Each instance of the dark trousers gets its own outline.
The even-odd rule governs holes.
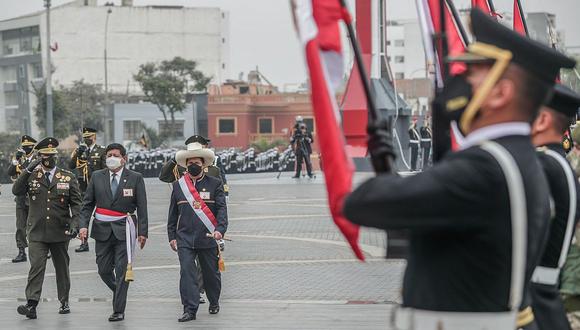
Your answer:
[[[26,289],[26,298],[29,300],[39,301],[40,300],[45,273],[48,252],[50,251],[56,275],[57,289],[58,298],[61,303],[68,302],[70,289],[70,281],[68,248],[69,242],[48,243],[32,241],[29,244],[29,249],[30,267]]]
[[[296,154],[296,171],[295,176],[300,176],[302,168],[302,163],[305,162],[306,164],[307,174],[312,177],[312,166],[309,153],[305,153],[299,150]]]
[[[426,169],[428,167],[429,163],[430,151],[431,147],[430,143],[424,143],[426,144],[422,144],[423,156],[423,160],[422,169]]]
[[[18,206],[17,204],[16,211],[16,230],[15,237],[17,248],[24,248],[28,247],[26,231],[27,220],[28,216],[28,206]]]
[[[417,162],[419,145],[417,144],[410,144],[411,160],[411,170],[414,171],[417,169]]]
[[[202,275],[207,297],[209,301],[210,306],[215,306],[219,305],[219,299],[221,291],[221,275],[218,266],[218,255],[217,248],[201,249],[196,249],[185,247],[178,247],[178,255],[180,263],[180,282],[179,286],[182,303],[184,307],[184,312],[196,313],[199,306],[200,292],[197,280],[197,271],[194,262],[196,257],[198,257],[202,272]]]
[[[204,289],[203,274],[202,269],[199,260],[199,256],[197,256],[195,260],[195,264],[197,273],[197,281],[200,294],[202,294],[206,291]]]
[[[556,329],[561,330],[570,330],[571,328],[566,315],[563,302],[561,298],[559,290],[556,286],[545,285],[531,282],[530,289],[532,300],[532,307],[534,312],[534,316],[539,329],[544,330]]]
[[[102,280],[113,293],[113,313],[124,313],[126,305],[128,287],[129,283],[125,281],[125,274],[127,267],[128,258],[127,257],[126,242],[117,239],[112,233],[108,240],[104,241],[96,241],[95,245],[96,257],[96,261],[98,268],[98,272]]]

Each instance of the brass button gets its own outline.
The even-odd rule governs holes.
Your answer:
[[[47,199],[47,202],[50,202],[50,199]]]
[[[51,218],[48,216],[45,218],[48,220]]]
[[[51,208],[47,208],[47,211],[51,210],[49,209]]]

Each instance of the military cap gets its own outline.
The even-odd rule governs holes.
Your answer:
[[[96,134],[97,132],[97,130],[93,128],[88,127],[84,127],[83,130],[83,137],[90,137]]]
[[[185,141],[185,145],[188,145],[192,143],[199,143],[202,145],[208,145],[211,141],[212,140],[202,137],[204,136],[198,135],[194,135],[190,137]]]
[[[578,110],[580,107],[580,95],[575,92],[567,87],[560,84],[556,84],[554,88],[554,92],[552,96],[546,105],[548,107],[569,117],[572,117],[576,115]]]
[[[23,135],[21,138],[21,145],[22,147],[29,146],[33,146],[35,145],[37,141],[33,138],[27,135]]]
[[[471,63],[494,60],[493,52],[498,53],[502,51],[507,51],[511,52],[511,63],[517,64],[527,71],[543,81],[553,84],[561,68],[574,68],[576,61],[547,46],[520,34],[506,27],[489,16],[479,9],[476,8],[471,10],[470,16],[471,20],[471,29],[476,42],[469,45],[465,53],[448,59],[450,61],[455,61]],[[491,47],[487,47],[489,51],[485,52],[480,51],[482,44]]]
[[[56,154],[58,153],[56,148],[59,144],[58,140],[52,137],[47,137],[42,140],[36,144],[35,149],[36,151],[37,149],[40,154]]]

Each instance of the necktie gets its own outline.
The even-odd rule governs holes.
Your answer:
[[[116,192],[118,187],[118,183],[116,178],[117,174],[115,173],[112,174],[111,189],[112,195],[114,196]]]
[[[47,186],[51,185],[50,184],[50,172],[45,172],[45,177]]]

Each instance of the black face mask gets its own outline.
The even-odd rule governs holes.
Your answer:
[[[201,172],[202,171],[202,167],[200,165],[193,163],[187,167],[188,173],[189,173],[193,176],[198,176]]]
[[[84,139],[84,143],[88,146],[91,146],[93,142],[93,140],[91,139]]]
[[[24,146],[26,147],[22,147],[22,150],[26,153],[24,154],[29,155],[33,150],[33,146]]]
[[[47,168],[50,169],[54,168],[56,165],[56,157],[52,156],[51,156],[50,157],[42,159],[42,165]]]
[[[435,98],[433,102],[435,106],[443,109],[445,114],[450,121],[455,121],[459,122],[466,108],[473,96],[473,89],[464,76],[461,75],[455,76],[446,81],[443,89]]]

